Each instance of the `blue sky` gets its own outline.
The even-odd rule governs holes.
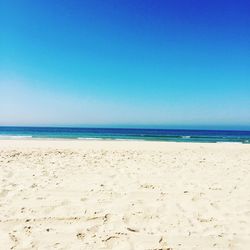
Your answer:
[[[0,125],[57,125],[102,126],[201,127],[250,127],[250,1],[213,0],[209,1],[191,0],[150,0],[114,0],[64,1],[0,0],[0,21],[1,25],[0,38]]]

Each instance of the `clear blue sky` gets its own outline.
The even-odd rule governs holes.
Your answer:
[[[0,0],[0,94],[0,125],[65,125],[88,126],[142,126],[183,127],[201,126],[228,127],[250,127],[250,2],[246,0],[173,0],[97,0],[80,1],[52,0],[35,1],[31,0]]]

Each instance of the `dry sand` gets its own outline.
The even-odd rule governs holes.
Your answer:
[[[25,140],[0,140],[0,249],[139,249],[200,249],[250,249],[250,145],[236,144],[212,144],[118,141],[73,141]]]

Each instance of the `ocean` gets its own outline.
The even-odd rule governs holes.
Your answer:
[[[203,130],[159,129],[151,129],[105,128],[83,128],[61,127],[20,127],[0,126],[0,139],[66,139],[89,140],[97,139],[102,140],[135,140],[158,141],[185,142],[192,142],[221,143],[225,142],[246,143],[250,143],[250,131],[216,130]]]

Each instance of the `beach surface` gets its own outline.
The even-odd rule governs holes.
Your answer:
[[[250,250],[250,144],[227,143],[215,144],[130,141],[44,140],[0,140],[0,249],[133,249],[138,250],[215,249]]]

